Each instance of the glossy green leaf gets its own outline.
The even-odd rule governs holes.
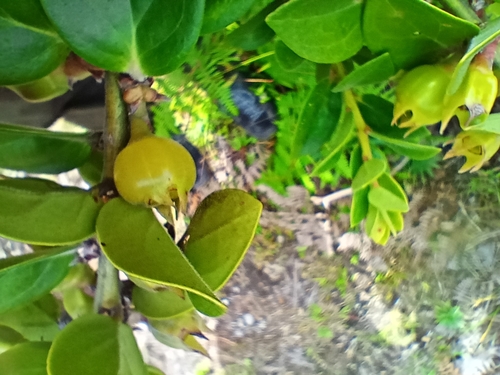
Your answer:
[[[340,153],[344,151],[346,144],[352,139],[355,128],[353,117],[351,112],[347,112],[344,117],[335,130],[330,143],[329,148],[332,150],[328,156],[318,164],[311,173],[312,176],[317,176],[327,171],[333,170],[337,164]]]
[[[204,0],[148,0],[131,2],[127,0],[111,0],[104,3],[99,0],[88,0],[84,2],[68,2],[64,0],[40,0],[48,16],[60,34],[76,53],[90,63],[103,69],[118,72],[128,72],[137,77],[161,75],[176,69],[183,61],[198,38],[203,18]]]
[[[229,44],[235,47],[245,50],[255,50],[270,41],[275,35],[274,31],[269,27],[265,21],[265,18],[280,5],[280,1],[274,1],[263,9],[249,20],[229,34],[226,39]]]
[[[447,89],[447,95],[452,95],[457,92],[467,72],[469,66],[475,56],[490,43],[494,41],[500,34],[500,18],[496,18],[488,21],[483,29],[472,39],[466,52],[455,68],[453,75]]]
[[[474,24],[451,15],[424,1],[406,0],[366,0],[363,15],[363,33],[366,46],[374,53],[381,53],[388,52],[396,68],[407,69],[428,62],[433,62],[439,58],[439,54],[447,54],[450,47],[459,47],[464,41],[473,37],[479,32],[479,28]]]
[[[415,160],[425,160],[433,157],[441,152],[440,148],[401,140],[388,137],[374,132],[370,132],[369,135],[374,138],[379,140],[394,151]]]
[[[386,163],[382,160],[374,158],[364,162],[359,169],[354,178],[352,184],[352,188],[354,192],[362,189],[366,187],[377,179],[385,171],[386,167]]]
[[[256,0],[205,0],[205,10],[201,32],[203,34],[212,33],[222,29],[241,18],[251,7]]]
[[[0,168],[20,170],[30,173],[59,173],[67,171],[80,166],[86,161],[90,154],[91,148],[88,142],[88,134],[82,134],[58,132],[54,132],[47,130],[14,125],[0,124]]]
[[[43,342],[25,342],[17,345],[0,355],[0,368],[3,375],[47,375],[46,363],[51,343]]]
[[[0,42],[0,79],[0,85],[14,85],[29,82],[46,76],[59,66],[65,59],[69,52],[68,48],[53,29],[44,12],[38,0],[26,0],[18,3],[3,1],[0,5]]]
[[[391,76],[395,74],[395,68],[390,57],[389,53],[383,53],[383,54],[358,67],[341,80],[333,89],[334,92],[340,92],[357,87],[382,82],[388,80]]]
[[[292,145],[291,153],[291,157],[295,159],[303,155],[310,155],[314,158],[319,156],[321,147],[329,141],[338,124],[341,115],[343,102],[341,93],[332,93],[330,84],[326,81],[321,81],[311,92],[302,109]]]
[[[26,341],[26,340],[20,333],[15,330],[11,328],[6,326],[0,325],[0,354],[8,350],[13,346]]]
[[[18,241],[41,245],[61,245],[77,243],[90,237],[94,234],[96,220],[100,207],[88,192],[77,188],[60,186],[50,181],[38,179],[27,178],[25,179],[12,179],[0,180],[0,235]]]
[[[59,315],[57,303],[52,295],[47,295],[39,300],[22,307],[10,310],[0,315],[0,325],[6,326],[11,328],[18,332],[28,340],[38,340],[51,341],[60,331],[57,320]]]
[[[275,43],[275,55],[277,60],[279,64],[284,70],[288,71],[296,69],[300,65],[306,60],[299,56],[281,41],[280,40]]]
[[[407,212],[409,208],[407,202],[394,194],[390,191],[382,187],[372,187],[368,194],[368,199],[371,205],[375,207],[380,210],[384,210],[402,212]]]
[[[72,321],[55,339],[49,353],[47,364],[49,375],[89,375],[147,375],[147,370],[130,327],[124,324],[116,322],[111,318],[103,315],[91,314]]]
[[[401,186],[389,173],[385,172],[377,179],[377,181],[379,185],[404,201],[408,204],[408,198],[406,194]]]
[[[353,193],[351,208],[350,213],[350,223],[351,227],[358,225],[366,216],[368,212],[369,203],[368,198],[369,187],[368,186],[364,188],[357,191]]]
[[[132,295],[132,301],[135,307],[135,310],[147,317],[155,319],[171,318],[179,315],[189,310],[194,308],[188,296],[186,294],[183,298],[177,294],[170,290],[158,291],[151,291],[138,287],[134,287]]]
[[[293,0],[283,5],[267,17],[266,21],[286,45],[303,58],[319,63],[334,63],[343,61],[357,53],[363,44],[361,29],[361,2],[354,0]]]
[[[74,251],[64,248],[59,249],[40,251],[35,253],[8,258],[0,260],[0,314],[7,311],[24,305],[40,298],[51,290],[62,281],[69,271],[71,262],[74,258]]]
[[[211,194],[202,201],[190,223],[186,234],[187,241],[184,247],[184,254],[196,270],[213,290],[219,290],[228,280],[241,262],[253,238],[262,210],[262,204],[244,191],[232,189],[225,189]],[[191,293],[190,298],[194,305],[198,308],[197,301],[199,297]]]
[[[201,306],[193,301],[194,306],[206,315],[215,316],[222,314],[225,310],[225,306],[217,299],[210,288],[199,275],[157,220],[151,210],[143,207],[130,205],[121,198],[116,198],[105,204],[100,213],[97,222],[97,233],[103,251],[115,267],[132,276],[143,281],[184,289],[200,296],[208,302]]]

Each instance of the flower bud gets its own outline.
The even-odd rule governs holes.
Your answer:
[[[444,157],[444,159],[448,159],[452,157],[461,156],[466,156],[466,161],[459,171],[459,173],[463,173],[467,171],[474,172],[480,169],[484,163],[490,159],[498,150],[500,147],[500,135],[486,131],[476,130],[471,130],[467,131],[464,131],[458,134],[451,149]]]
[[[396,100],[392,124],[396,124],[403,117],[403,121],[398,126],[402,128],[409,128],[408,134],[423,126],[435,124],[441,120],[443,109],[443,98],[451,77],[451,72],[442,65],[422,65],[405,74],[396,87]],[[411,116],[405,119],[404,115],[411,111]]]
[[[452,95],[445,95],[442,117],[442,122],[440,132],[442,133],[453,116],[457,115],[461,125],[463,129],[468,126],[473,119],[478,118],[483,121],[485,120],[492,108],[498,92],[498,81],[491,69],[487,61],[481,56],[477,56],[469,67],[466,75],[459,89]]]

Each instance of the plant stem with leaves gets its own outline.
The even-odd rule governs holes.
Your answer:
[[[106,114],[106,125],[103,138],[104,140],[104,161],[102,179],[102,184],[106,187],[113,178],[114,165],[116,157],[122,148],[124,148],[129,138],[129,132],[127,110],[125,103],[123,102],[117,74],[106,72],[105,78]],[[97,285],[96,293],[94,303],[94,310],[98,313],[106,312],[120,322],[123,318],[123,310],[121,302],[120,289],[120,283],[117,269],[111,263],[106,257],[102,251],[99,262]]]

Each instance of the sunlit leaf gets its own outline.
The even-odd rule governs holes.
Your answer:
[[[77,188],[60,186],[50,181],[38,179],[26,178],[28,179],[10,179],[0,180],[0,235],[18,241],[42,245],[61,245],[77,243],[88,238],[95,233],[95,223],[100,207],[88,192]]]
[[[220,315],[225,311],[225,307],[215,296],[210,288],[199,275],[157,220],[151,210],[143,207],[130,205],[120,198],[116,198],[105,204],[99,215],[97,222],[97,234],[103,250],[115,267],[140,280],[166,286],[184,289],[200,296],[200,305],[193,301],[196,308],[207,315]],[[207,303],[201,302],[206,299]]]
[[[191,221],[186,235],[187,241],[184,247],[185,256],[210,287],[214,290],[218,290],[225,284],[241,262],[252,240],[262,209],[262,204],[250,195],[240,190],[227,189],[213,193],[203,200]],[[197,301],[199,297],[191,293],[191,300],[198,309]]]

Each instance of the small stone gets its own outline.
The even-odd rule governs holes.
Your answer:
[[[239,338],[243,337],[244,335],[243,331],[239,329],[238,329],[234,331],[233,334],[234,337]]]
[[[255,319],[252,314],[248,313],[247,313],[243,315],[243,320],[246,326],[251,326],[255,323]]]
[[[221,301],[225,306],[229,306],[230,304],[230,302],[228,298],[221,298]]]
[[[282,244],[285,242],[285,237],[282,235],[278,235],[276,238],[277,243]]]

